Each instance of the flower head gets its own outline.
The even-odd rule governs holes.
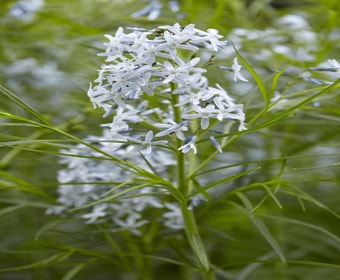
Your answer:
[[[194,150],[193,151],[195,155],[197,153],[197,149],[195,145],[195,143],[197,138],[195,135],[191,136],[185,141],[184,140],[184,144],[179,148],[177,149],[183,152],[184,153],[186,153],[190,151],[190,150]]]
[[[212,125],[211,118],[221,122],[229,119],[238,120],[240,124],[239,129],[245,129],[242,107],[235,104],[233,100],[221,86],[217,85],[217,88],[209,86],[208,80],[204,75],[207,71],[202,65],[200,54],[206,52],[217,52],[227,44],[214,28],[204,31],[197,29],[193,23],[183,27],[177,23],[171,26],[160,26],[152,30],[132,28],[130,33],[126,33],[122,28],[118,29],[115,35],[105,35],[110,40],[105,45],[107,50],[99,55],[106,57],[106,64],[102,66],[97,79],[90,87],[88,94],[95,107],[103,108],[105,112],[104,117],[112,116],[112,122],[107,124],[115,138],[139,145],[135,147],[134,151],[144,151],[144,153],[151,153],[151,145],[165,144],[165,142],[151,142],[153,135],[157,137],[168,137],[174,133],[179,139],[184,140],[197,132],[191,130],[190,122],[199,122],[201,131],[210,129]],[[233,68],[235,78],[243,81],[247,80],[240,74],[241,67],[235,58]],[[183,153],[187,152],[189,147],[195,150],[190,141],[190,145],[180,148]],[[144,135],[145,140],[140,140],[140,135]],[[163,129],[159,133],[159,128]]]
[[[234,64],[233,62],[232,68],[234,72],[234,81],[236,82],[238,80],[245,81],[243,82],[248,82],[248,80],[242,75],[240,71],[241,69],[241,65],[238,64],[238,59],[236,56],[234,59]]]

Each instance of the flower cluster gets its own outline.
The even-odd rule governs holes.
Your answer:
[[[161,2],[157,0],[151,0],[149,4],[142,9],[132,14],[131,16],[137,18],[146,16],[148,20],[155,20],[160,16],[162,12],[163,6]],[[168,2],[168,7],[172,13],[178,13],[179,11],[179,4],[177,0],[171,0],[169,1]]]
[[[204,31],[197,29],[193,23],[183,28],[178,23],[171,26],[161,26],[152,30],[132,28],[130,33],[125,33],[123,28],[119,28],[114,36],[107,34],[106,52],[99,54],[106,57],[106,62],[99,71],[99,75],[94,84],[89,87],[88,94],[95,107],[102,107],[105,111],[104,118],[113,115],[113,122],[103,125],[110,128],[111,133],[116,140],[134,143],[137,149],[150,154],[153,145],[162,145],[169,142],[173,143],[173,135],[183,141],[183,145],[175,148],[185,153],[191,150],[196,152],[195,141],[199,138],[208,135],[219,152],[223,151],[211,131],[224,133],[212,128],[228,119],[239,120],[239,130],[245,130],[243,105],[234,103],[234,101],[222,87],[218,85],[214,87],[209,85],[208,80],[203,74],[208,71],[201,65],[210,63],[200,58],[206,52],[216,53],[225,46],[226,42],[221,40],[222,36],[214,28]],[[240,66],[235,59],[232,69],[235,73],[235,79],[246,80],[240,73]],[[160,141],[153,141],[153,137],[164,139]]]
[[[109,41],[106,45],[106,52],[99,54],[106,57],[106,63],[102,67],[94,86],[90,86],[88,94],[95,107],[103,108],[105,112],[104,117],[112,116],[112,121],[102,126],[106,128],[102,137],[88,137],[87,142],[96,145],[98,149],[92,149],[84,143],[60,152],[65,155],[61,161],[67,167],[59,171],[58,178],[60,185],[58,189],[60,205],[49,208],[46,213],[67,213],[71,208],[76,215],[90,223],[111,222],[116,230],[128,230],[136,235],[141,234],[141,227],[155,219],[163,223],[164,227],[177,230],[183,228],[183,219],[179,206],[171,201],[171,197],[167,191],[152,184],[144,187],[136,184],[128,171],[105,156],[110,155],[123,161],[132,163],[143,169],[159,175],[171,183],[176,178],[176,174],[178,154],[192,151],[197,154],[196,140],[206,137],[221,154],[223,149],[215,138],[214,133],[223,133],[225,120],[235,120],[239,122],[239,130],[245,129],[244,116],[242,105],[235,104],[233,100],[220,85],[210,86],[207,78],[203,75],[207,70],[198,64],[209,64],[210,60],[203,62],[199,56],[205,52],[216,53],[227,44],[216,30],[200,31],[192,24],[182,28],[178,23],[173,26],[162,26],[153,30],[135,29],[126,34],[120,27],[114,36],[106,35]],[[234,72],[234,79],[244,81],[238,61],[234,58],[234,65],[226,70]],[[189,207],[197,206],[200,199],[193,197]],[[157,215],[153,220],[152,214]]]
[[[153,217],[149,212],[146,216],[147,209],[159,209],[161,220],[166,228],[177,230],[183,228],[183,222],[178,205],[170,201],[167,193],[155,187],[143,187],[127,193],[123,191],[135,186],[131,180],[131,174],[118,166],[108,158],[103,160],[103,154],[95,151],[83,144],[79,144],[70,149],[59,151],[65,155],[61,157],[61,163],[67,166],[58,172],[58,180],[60,184],[58,191],[58,199],[59,205],[49,208],[45,213],[50,214],[66,214],[72,209],[75,216],[85,220],[87,224],[111,223],[114,230],[127,230],[135,235],[139,235],[141,227],[151,221]],[[158,174],[170,174],[170,168],[176,164],[170,154],[159,150],[144,157],[136,156],[133,146],[126,146],[113,142],[109,133],[105,133],[102,137],[92,136],[85,140],[89,143],[95,145],[102,151],[110,155],[132,162],[145,169],[151,171],[148,164],[152,165]],[[110,200],[104,199],[115,194],[119,194],[117,198]],[[112,187],[118,185],[124,185],[113,191]]]
[[[10,9],[9,14],[14,17],[20,20],[25,21],[31,21],[34,17],[36,12],[37,12],[43,8],[44,4],[44,0],[19,0],[11,6],[10,5]]]

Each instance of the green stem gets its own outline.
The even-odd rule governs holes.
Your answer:
[[[189,187],[187,183],[186,172],[185,155],[181,151],[177,150],[177,165],[178,181],[178,185],[179,191],[184,195],[182,196],[187,197],[189,193]],[[172,94],[172,107],[174,115],[174,120],[177,124],[178,123],[182,122],[181,115],[181,110],[179,106],[175,106],[179,101],[179,96],[176,94]],[[178,138],[176,139],[177,143],[177,149],[182,146],[182,141]],[[171,87],[172,91],[175,89],[175,85],[171,83]]]
[[[180,204],[184,223],[186,235],[189,242],[191,248],[195,255],[198,262],[201,274],[204,280],[214,280],[215,276],[214,271],[210,268],[210,264],[201,238],[199,232],[195,217],[193,211],[189,209],[187,203],[185,202]],[[189,178],[186,173],[186,167],[185,154],[178,150],[176,151],[177,157],[178,188],[182,195],[186,198],[190,193],[190,189]],[[174,121],[178,123],[182,122],[181,115],[181,110],[180,106],[176,106],[179,102],[179,96],[173,93],[172,98],[172,106],[174,117]],[[182,141],[179,139],[177,139],[177,149],[182,146]],[[171,90],[174,91],[175,89],[175,85],[171,83]],[[195,159],[191,158],[190,169],[194,166],[192,161]]]

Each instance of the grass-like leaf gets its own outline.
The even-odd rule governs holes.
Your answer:
[[[232,204],[236,207],[250,219],[250,220],[261,234],[270,245],[277,254],[283,263],[287,262],[286,261],[285,257],[279,245],[274,238],[266,226],[261,219],[260,219],[254,214],[253,213],[253,207],[250,201],[244,194],[239,192],[237,195],[243,203],[245,206],[245,208],[237,204],[232,202]]]
[[[261,76],[257,73],[255,69],[246,61],[238,51],[234,45],[233,45],[235,52],[237,56],[245,67],[249,72],[252,76],[261,93],[266,105],[269,105],[270,101],[270,97],[265,83]]]
[[[47,125],[51,124],[50,123],[46,118],[37,111],[30,106],[23,100],[7,89],[1,85],[0,86],[0,93],[1,93],[7,98],[23,109],[31,115],[39,120],[43,123]]]
[[[258,215],[272,220],[279,221],[281,221],[288,224],[295,224],[304,227],[308,229],[311,229],[321,233],[329,237],[339,244],[339,248],[340,246],[340,237],[326,229],[320,226],[310,223],[295,219],[289,218],[283,216],[279,216],[261,213],[261,214]]]
[[[189,197],[191,197],[204,192],[212,188],[222,184],[228,182],[235,180],[252,172],[259,170],[262,167],[256,167],[245,171],[237,173],[237,174],[230,176],[214,182],[206,186],[202,186],[198,191],[192,193]]]
[[[82,270],[87,266],[87,263],[82,263],[80,264],[79,264],[75,266],[65,274],[61,280],[72,280],[74,277],[75,276]]]

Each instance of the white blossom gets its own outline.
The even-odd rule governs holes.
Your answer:
[[[236,56],[234,59],[234,64],[233,62],[232,68],[234,72],[234,81],[237,82],[237,80],[242,80],[240,81],[248,82],[248,80],[242,75],[240,71],[241,69],[241,65],[238,64],[238,59]]]
[[[197,138],[194,134],[193,136],[190,136],[178,150],[183,151],[181,152],[186,153],[190,151],[190,150],[194,150],[193,151],[195,155],[197,153],[197,149],[195,145],[196,139]]]
[[[167,119],[169,120],[165,120],[170,123],[169,124],[163,123],[157,123],[153,125],[156,127],[161,128],[165,128],[164,130],[160,132],[155,135],[157,137],[161,137],[175,133],[178,139],[183,140],[185,140],[185,137],[182,131],[187,131],[188,129],[187,125],[186,127],[187,122],[177,123],[170,119]]]
[[[148,131],[146,135],[145,136],[145,140],[143,141],[132,138],[131,139],[134,143],[135,144],[140,144],[140,145],[134,148],[133,151],[140,151],[144,153],[145,154],[150,154],[152,151],[152,145],[163,145],[167,144],[167,142],[166,140],[156,141],[152,141],[152,140],[154,136],[152,131]]]
[[[166,208],[169,210],[162,215],[165,220],[164,225],[171,229],[178,230],[184,228],[184,223],[180,208],[179,207],[177,204],[171,203],[165,203]]]

